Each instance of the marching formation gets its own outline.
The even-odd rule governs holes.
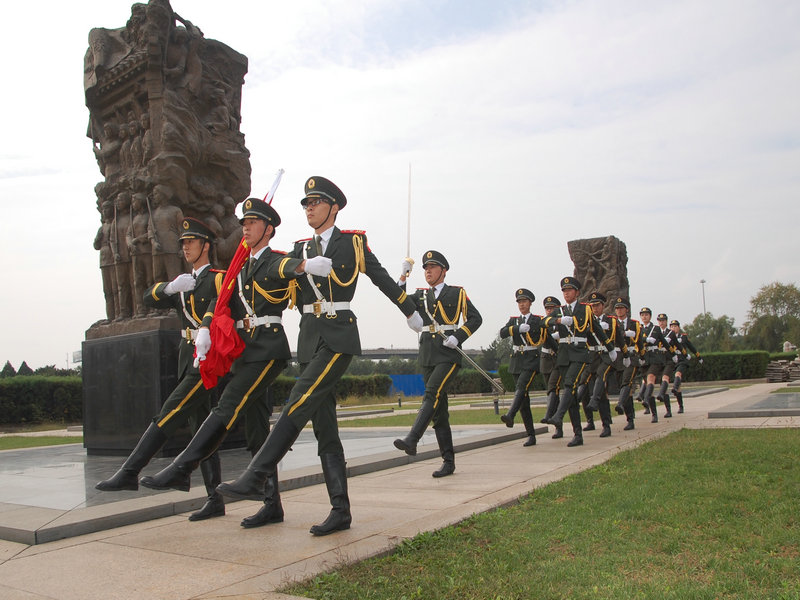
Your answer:
[[[193,271],[153,285],[144,295],[146,305],[177,308],[182,320],[179,383],[118,471],[95,487],[102,491],[138,490],[138,486],[189,491],[192,472],[200,466],[209,500],[189,520],[203,520],[225,514],[224,497],[262,501],[263,507],[240,523],[248,529],[283,521],[277,467],[309,420],[312,424],[331,507],[329,515],[309,532],[319,537],[349,528],[352,523],[344,454],[337,423],[333,389],[361,348],[357,320],[351,306],[359,276],[364,273],[403,315],[409,327],[419,334],[419,360],[425,385],[423,401],[409,434],[394,441],[394,446],[412,457],[426,428],[432,423],[443,463],[432,475],[437,478],[453,475],[456,467],[448,407],[448,390],[465,359],[475,365],[460,347],[482,325],[482,317],[462,287],[445,283],[450,264],[441,251],[429,250],[421,258],[427,287],[407,294],[406,281],[415,261],[405,258],[399,280],[393,279],[370,250],[364,230],[340,230],[334,222],[347,203],[346,195],[331,180],[314,176],[306,181],[301,205],[314,236],[297,241],[288,253],[272,249],[269,244],[282,220],[270,201],[251,198],[243,203],[241,244],[227,273],[210,267],[216,237],[205,223],[188,217],[182,221],[181,248]],[[664,403],[670,418],[669,382],[682,413],[681,381],[696,350],[674,320],[667,329],[667,315],[658,314],[658,325],[650,324],[650,308],[641,309],[642,323],[629,318],[626,298],[615,299],[615,318],[603,314],[606,298],[594,291],[586,304],[578,302],[581,285],[574,277],[561,279],[564,304],[551,295],[544,299],[545,316],[531,315],[534,293],[521,287],[515,295],[521,316],[512,317],[499,333],[513,342],[510,370],[517,382],[512,405],[500,419],[511,428],[518,412],[526,429],[525,447],[537,444],[528,392],[537,373],[545,378],[548,400],[545,421],[555,427],[554,439],[563,437],[563,419],[568,413],[574,434],[567,446],[583,445],[583,431],[595,430],[594,413],[599,412],[603,438],[611,435],[611,412],[607,390],[611,373],[616,370],[621,387],[616,412],[627,416],[627,430],[635,427],[632,389],[640,372],[645,377],[639,397],[657,422],[656,398]],[[297,352],[301,372],[271,432],[266,390],[292,358],[282,322],[283,310],[295,307],[301,312]],[[240,417],[245,419],[246,442],[253,460],[234,482],[223,483],[217,450]],[[194,434],[186,448],[168,466],[152,476],[139,477],[140,472],[180,427],[188,422]],[[209,391],[228,370],[232,375],[212,410]],[[583,406],[587,426],[582,427],[579,404]]]

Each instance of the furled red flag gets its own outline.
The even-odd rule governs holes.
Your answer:
[[[209,329],[211,341],[211,346],[204,360],[200,361],[199,368],[203,384],[208,390],[216,386],[218,379],[228,373],[232,364],[243,352],[245,345],[238,333],[230,311],[229,302],[236,284],[237,276],[251,253],[243,237],[238,246],[225,275],[215,308],[213,317]],[[270,205],[285,170],[280,169],[273,184],[264,201]]]

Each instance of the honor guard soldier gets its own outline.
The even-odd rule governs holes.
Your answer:
[[[263,499],[265,482],[275,476],[279,462],[290,449],[308,421],[312,421],[324,477],[332,509],[323,523],[311,527],[310,534],[321,536],[349,528],[352,522],[348,492],[345,457],[338,430],[334,389],[355,355],[362,354],[356,318],[351,306],[359,275],[364,272],[385,296],[402,311],[412,329],[421,330],[422,320],[416,313],[414,304],[381,265],[370,249],[364,231],[344,231],[335,226],[336,215],[347,205],[347,198],[334,183],[317,175],[306,180],[304,197],[300,201],[308,223],[314,231],[314,238],[297,241],[292,251],[278,263],[280,277],[298,279],[301,314],[297,355],[302,371],[291,392],[289,398],[270,435],[242,474],[234,482],[222,484],[217,489],[224,495],[241,499]],[[272,511],[268,501],[260,512],[244,521],[262,524]]]
[[[209,413],[211,400],[209,391],[204,388],[199,371],[193,364],[195,345],[202,318],[208,307],[217,297],[225,273],[210,268],[209,256],[214,240],[213,233],[205,223],[192,218],[184,218],[180,238],[185,261],[192,265],[192,273],[181,274],[168,283],[156,283],[145,292],[143,300],[147,306],[155,308],[176,308],[180,314],[182,324],[178,374],[179,383],[169,396],[131,454],[122,466],[112,477],[97,484],[96,489],[103,491],[137,490],[139,473],[169,438],[188,421],[192,431],[196,432]],[[189,520],[200,520],[225,514],[224,501],[215,489],[221,480],[220,458],[216,452],[212,452],[200,464],[204,482],[208,493],[208,500],[201,510],[191,515]]]
[[[507,427],[513,427],[515,414],[519,411],[528,436],[523,446],[531,446],[536,444],[536,439],[533,420],[531,412],[529,390],[540,367],[540,354],[539,349],[546,336],[546,331],[542,326],[540,316],[530,314],[531,303],[536,299],[534,295],[529,289],[521,288],[516,291],[515,297],[521,316],[512,316],[500,332],[500,338],[512,338],[512,354],[509,366],[509,373],[515,378],[515,394],[508,412],[500,417]]]
[[[651,423],[658,423],[655,399],[653,393],[655,381],[660,380],[663,373],[669,351],[669,344],[662,334],[660,328],[655,324],[651,322],[652,310],[644,306],[640,311],[642,334],[645,340],[643,359],[646,368],[644,372],[645,378],[643,382],[641,395],[647,408],[652,415]]]
[[[250,250],[250,256],[236,277],[236,287],[229,302],[230,313],[238,334],[244,345],[244,350],[231,366],[231,376],[216,405],[183,452],[176,457],[171,464],[155,475],[141,478],[140,484],[153,489],[173,489],[189,491],[192,472],[205,457],[215,452],[241,416],[245,416],[245,435],[248,451],[255,453],[268,435],[270,410],[267,400],[267,389],[291,359],[291,353],[282,323],[282,313],[294,300],[295,288],[279,276],[285,253],[270,248],[269,244],[282,219],[270,204],[256,198],[249,198],[243,204],[241,223],[243,238]],[[204,314],[198,335],[196,362],[203,361],[211,346],[209,327],[217,308],[215,300]],[[275,522],[284,519],[275,478],[266,485],[266,493],[272,499],[270,517]]]
[[[633,404],[632,392],[636,378],[640,368],[640,355],[644,348],[644,337],[641,332],[641,323],[629,317],[630,303],[625,297],[617,297],[614,307],[619,329],[623,332],[627,342],[627,363],[620,379],[620,390],[618,402],[615,409],[618,414],[625,414],[627,421],[624,431],[634,429],[635,412]]]
[[[442,477],[450,475],[455,471],[454,450],[449,420],[447,391],[461,366],[462,358],[457,350],[481,325],[482,317],[469,299],[465,290],[461,287],[448,285],[444,281],[450,264],[441,252],[430,250],[423,255],[422,262],[426,281],[430,287],[416,290],[411,298],[423,320],[424,328],[420,336],[419,359],[425,385],[425,394],[414,424],[406,437],[394,440],[394,446],[412,457],[417,451],[417,445],[428,425],[432,421],[443,462],[441,468],[434,472],[432,477]],[[405,277],[401,275],[401,285],[405,285]]]
[[[588,302],[606,335],[613,343],[617,358],[613,361],[600,343],[595,346],[599,357],[597,364],[593,363],[594,371],[594,383],[590,401],[587,406],[588,411],[599,411],[601,418],[601,422],[603,427],[599,437],[607,437],[611,435],[611,416],[609,399],[607,393],[608,375],[613,371],[621,374],[631,361],[627,356],[627,345],[624,333],[615,317],[603,314],[606,301],[606,297],[597,291],[590,295]]]
[[[681,383],[689,367],[689,362],[694,356],[702,364],[703,360],[700,356],[698,351],[685,333],[681,331],[680,322],[673,319],[670,323],[670,328],[677,338],[680,345],[681,350],[678,363],[675,369],[674,383],[671,391],[675,395],[679,408],[677,413],[684,413],[683,397],[681,390]]]
[[[612,360],[616,359],[617,354],[612,343],[606,336],[599,322],[588,305],[577,302],[581,286],[576,278],[567,276],[561,280],[561,289],[566,304],[562,306],[558,314],[554,313],[545,318],[545,326],[558,324],[559,346],[557,361],[562,379],[562,390],[558,408],[550,423],[556,427],[556,434],[563,432],[563,417],[569,411],[574,437],[568,444],[569,447],[583,445],[583,440],[579,410],[576,400],[577,386],[581,375],[592,359],[589,347],[589,334],[594,334],[607,349]]]
[[[666,313],[660,313],[657,318],[658,327],[662,336],[666,342],[668,350],[662,375],[660,388],[656,399],[664,403],[665,407],[665,418],[672,418],[671,406],[668,389],[671,380],[675,372],[675,367],[679,361],[679,357],[682,353],[677,337],[672,330],[668,328],[667,323],[668,319]]]
[[[558,340],[557,325],[551,325],[544,328],[546,338],[540,348],[540,371],[544,380],[547,397],[547,404],[545,416],[540,422],[548,423],[550,418],[554,415],[558,407],[560,385],[560,373],[556,363],[556,357],[559,347]],[[554,311],[558,310],[561,304],[556,296],[546,296],[543,301],[545,312],[545,317],[552,315]]]

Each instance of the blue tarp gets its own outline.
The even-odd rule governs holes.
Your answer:
[[[423,396],[425,391],[424,381],[421,374],[406,374],[404,375],[390,375],[392,383],[389,394],[393,396],[401,393],[406,396]]]

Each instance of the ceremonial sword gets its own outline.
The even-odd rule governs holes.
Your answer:
[[[478,371],[482,376],[488,380],[497,396],[505,394],[505,389],[499,384],[468,355],[466,353],[458,344],[454,349],[458,351],[476,371]],[[443,331],[439,330],[438,332],[441,337],[447,340],[448,336]]]

